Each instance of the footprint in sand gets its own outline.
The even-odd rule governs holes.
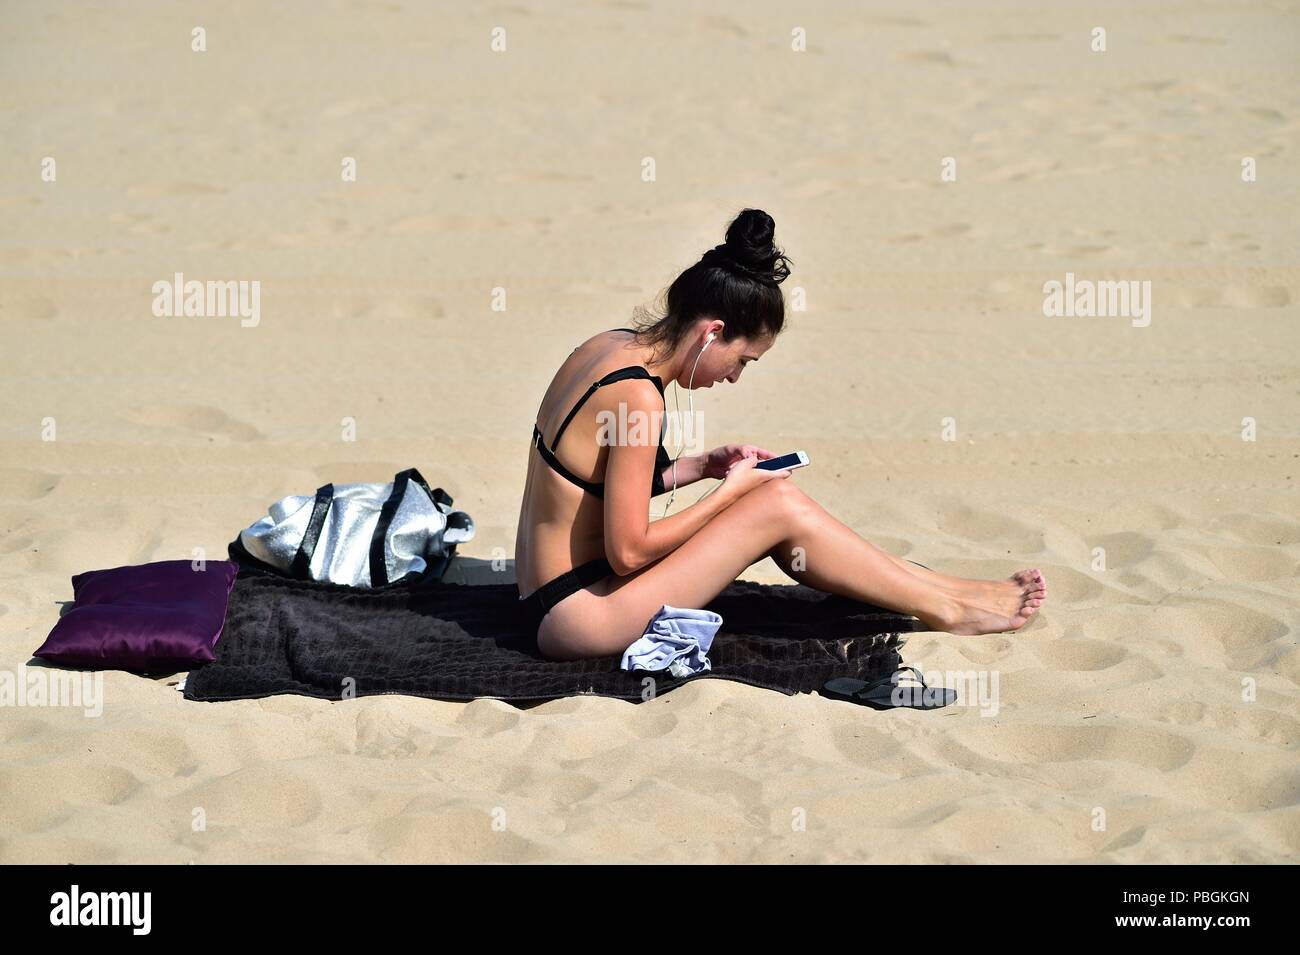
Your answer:
[[[989,43],[1016,42],[1046,42],[1060,40],[1064,37],[1060,34],[1041,32],[1031,32],[1029,33],[1001,33],[985,37],[984,42]]]
[[[1148,826],[1138,826],[1131,829],[1126,830],[1102,846],[1100,852],[1107,853],[1132,848],[1141,844],[1148,830]]]
[[[112,734],[105,734],[95,740],[95,755],[99,758],[127,768],[143,770],[153,777],[167,779],[186,775],[198,762],[198,755],[184,740],[170,730],[153,730],[145,728],[116,727]]]
[[[422,215],[407,217],[390,224],[387,231],[393,234],[424,234],[445,231],[448,225],[447,217],[433,214]]]
[[[1208,45],[1225,45],[1227,41],[1218,37],[1184,34],[1178,34],[1170,37],[1171,41],[1181,43],[1186,43]]]
[[[127,232],[133,234],[163,234],[171,231],[171,227],[167,223],[156,221],[150,214],[140,213],[127,213],[123,214],[115,214],[108,219],[111,224],[125,227]]]
[[[915,27],[924,27],[930,25],[928,21],[906,16],[876,16],[867,18],[866,22],[873,25],[892,26]]]
[[[1260,742],[1289,746],[1300,737],[1300,722],[1290,715],[1256,706],[1211,705],[1196,701],[1174,701],[1163,706],[1151,717],[1157,721],[1182,725],[1200,725],[1220,731],[1231,733]]]
[[[1004,763],[1025,764],[1104,760],[1122,762],[1145,768],[1168,772],[1186,765],[1196,753],[1196,744],[1171,730],[1159,727],[1095,725],[1056,725],[1002,724],[994,734],[978,720],[965,724],[954,724],[949,732],[951,743],[988,759]]]
[[[465,736],[476,738],[487,738],[513,730],[520,723],[520,712],[508,704],[498,700],[479,698],[467,703],[457,718],[453,721],[455,726],[463,729]]]
[[[1199,662],[1229,666],[1246,670],[1267,664],[1275,658],[1277,648],[1273,645],[1290,634],[1290,627],[1279,617],[1255,610],[1221,597],[1216,599],[1190,598],[1172,594],[1162,603],[1149,611],[1148,632],[1173,635],[1191,651],[1195,652]]]
[[[740,38],[746,38],[750,36],[749,31],[741,24],[735,20],[728,17],[714,15],[703,17],[703,23],[711,28],[728,33]]]
[[[1004,167],[994,178],[995,180],[1016,182],[1044,178],[1062,167],[1059,161],[1050,161],[1035,159]]]
[[[873,729],[860,719],[843,723],[833,722],[829,728],[828,740],[835,754],[851,765],[868,766],[878,770],[885,762],[906,760],[903,746],[894,734],[881,730]]]
[[[812,179],[790,191],[791,198],[804,199],[815,198],[824,195],[834,194],[842,190],[852,188],[856,183],[846,180]]]
[[[365,98],[361,97],[352,97],[335,102],[321,111],[321,117],[325,119],[342,119],[371,110],[382,110],[386,104],[386,100],[378,97]]]
[[[908,244],[923,241],[928,238],[949,239],[972,235],[972,225],[965,223],[952,223],[939,226],[926,233],[915,232],[887,237],[887,241],[894,244]]]
[[[154,198],[171,196],[215,195],[227,193],[226,189],[198,183],[174,181],[172,182],[148,183],[140,184],[130,187],[126,191],[126,195],[131,198]]]
[[[51,828],[68,819],[74,809],[121,805],[141,790],[141,782],[134,774],[101,758],[82,753],[71,759],[67,753],[60,753],[24,771],[23,787],[47,795],[37,799],[14,799],[5,791],[6,827],[14,832],[40,832]],[[190,807],[201,803],[186,803],[183,817],[188,818]],[[9,782],[3,788],[7,790],[14,784]]]
[[[1290,290],[1282,286],[1270,286],[1254,287],[1232,285],[1224,287],[1179,288],[1174,292],[1174,305],[1186,308],[1214,308],[1225,307],[1246,309],[1251,308],[1278,308],[1287,306],[1293,301]]]
[[[58,308],[51,299],[44,297],[19,298],[11,301],[0,300],[0,321],[9,320],[48,320],[54,318],[58,313]]]
[[[624,728],[640,739],[653,739],[671,736],[678,727],[680,719],[676,714],[665,712],[648,712],[642,713],[638,711],[638,719],[627,724]]]
[[[1017,566],[1040,567],[1043,575],[1048,582],[1049,593],[1047,606],[1053,605],[1060,606],[1094,601],[1106,592],[1107,586],[1087,574],[1063,565],[1046,564],[1041,561],[1034,563],[1027,559],[1017,562]]]
[[[148,221],[143,221],[129,227],[127,231],[132,234],[147,235],[158,235],[170,233],[172,231],[171,226],[165,223],[150,220]]]
[[[1254,813],[1291,807],[1300,802],[1300,782],[1292,767],[1270,770],[1260,759],[1268,756],[1237,743],[1230,748],[1208,743],[1202,746],[1194,762],[1183,771],[1182,778],[1174,781],[1182,795],[1179,800],[1191,806],[1231,813]]]
[[[423,734],[420,728],[411,724],[386,709],[372,709],[359,712],[355,722],[355,740],[352,751],[355,755],[370,759],[399,759],[419,755],[420,748],[415,738]]]
[[[1198,701],[1186,700],[1177,700],[1160,708],[1152,718],[1159,722],[1167,722],[1179,725],[1194,725],[1200,722],[1204,717],[1208,708],[1206,704]]]
[[[930,50],[926,51],[916,51],[903,55],[904,59],[918,62],[929,63],[952,67],[974,65],[966,62],[956,60],[949,52],[941,50]]]
[[[1095,547],[1104,547],[1107,570],[1116,570],[1135,565],[1148,557],[1154,551],[1154,540],[1147,534],[1132,532],[1121,532],[1098,536],[1090,536],[1087,541],[1088,551]]]
[[[446,311],[439,300],[428,296],[405,296],[397,298],[340,300],[329,307],[330,317],[346,320],[366,319],[374,321],[442,318]]]
[[[1247,582],[1269,580],[1291,580],[1300,575],[1300,561],[1276,547],[1229,546],[1202,544],[1187,544],[1187,549],[1209,559],[1226,579]]]
[[[168,800],[176,818],[188,818],[192,806],[203,806],[211,819],[240,820],[250,814],[250,794],[256,793],[256,825],[267,828],[288,829],[307,824],[320,815],[322,802],[319,785],[314,781],[296,776],[279,761],[248,766],[218,777],[205,779],[176,794]],[[280,759],[289,758],[284,754],[278,754]],[[268,751],[263,758],[272,758]]]
[[[1179,84],[1177,80],[1154,80],[1131,84],[1124,87],[1126,91],[1152,92],[1157,93],[1162,92]]]
[[[62,480],[62,476],[35,470],[16,468],[0,469],[0,498],[14,498],[26,500],[32,500],[44,497],[50,494]]]
[[[1100,671],[1120,665],[1130,657],[1130,651],[1122,645],[1093,639],[1059,639],[1048,642],[1032,645],[1033,652],[1045,664],[1056,670],[1081,671]]]
[[[1274,123],[1280,123],[1285,122],[1285,116],[1275,109],[1269,108],[1257,107],[1245,109],[1246,113],[1259,119]]]
[[[19,535],[16,535],[0,539],[0,553],[6,554],[11,553],[15,553],[26,550],[32,547],[34,541],[30,537]]]
[[[558,775],[548,775],[544,778],[538,778],[536,773],[529,771],[530,792],[535,792],[547,801],[549,805],[572,806],[583,802],[600,793],[604,788],[603,784],[587,774],[570,770]],[[564,749],[565,740],[557,740],[553,745],[558,749]]]
[[[1300,521],[1287,518],[1276,518],[1250,514],[1234,513],[1220,516],[1210,523],[1209,529],[1215,533],[1227,534],[1247,543],[1268,546],[1300,544]]]
[[[133,410],[124,415],[125,419],[135,424],[236,441],[257,441],[265,437],[260,431],[246,423],[232,418],[220,409],[199,405],[172,405],[159,408],[145,408]]]
[[[1287,288],[1280,286],[1252,287],[1230,286],[1227,295],[1227,302],[1230,306],[1246,308],[1277,308],[1289,305],[1292,301],[1291,293]]]
[[[1007,559],[1030,560],[1029,555],[1043,552],[1044,544],[1042,531],[1002,514],[978,511],[962,503],[940,503],[935,514],[935,523],[939,529],[970,541],[1001,545],[1003,549],[1012,551]]]

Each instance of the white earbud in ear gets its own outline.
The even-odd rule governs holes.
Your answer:
[[[717,333],[711,332],[706,336],[705,343],[706,345],[714,340]]]

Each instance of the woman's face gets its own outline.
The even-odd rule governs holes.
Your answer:
[[[695,388],[708,388],[720,381],[737,383],[747,365],[759,359],[774,343],[770,338],[749,339],[739,336],[727,342],[719,335],[704,351],[695,372]]]

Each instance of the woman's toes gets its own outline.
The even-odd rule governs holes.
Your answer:
[[[1012,575],[1011,580],[1019,586],[1024,587],[1038,587],[1041,583],[1041,576],[1037,570],[1021,570]]]

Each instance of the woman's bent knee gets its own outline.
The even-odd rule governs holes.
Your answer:
[[[813,513],[816,505],[808,495],[788,478],[776,478],[768,481],[750,491],[742,497],[740,501],[749,501],[760,506],[759,513],[769,515],[784,527],[796,526]]]

